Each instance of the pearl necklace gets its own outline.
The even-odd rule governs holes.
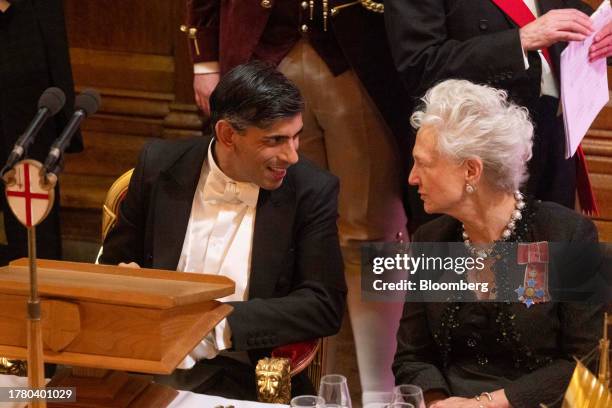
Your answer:
[[[522,211],[525,207],[523,196],[519,191],[514,191],[514,197],[516,201],[515,208],[512,212],[510,219],[503,231],[500,239],[495,241],[491,247],[478,249],[473,246],[465,229],[465,225],[462,223],[462,237],[466,248],[472,256],[484,258],[488,258],[493,252],[494,247],[496,242],[502,242],[507,240],[511,237],[515,230],[517,221],[522,218]]]

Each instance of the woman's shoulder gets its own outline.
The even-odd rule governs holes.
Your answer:
[[[412,241],[417,242],[455,242],[458,238],[458,231],[461,223],[456,219],[448,215],[442,215],[437,218],[424,224],[417,229],[413,235]]]
[[[533,201],[533,218],[531,222],[532,232],[535,239],[539,239],[558,242],[582,240],[597,241],[597,229],[592,221],[578,212],[553,202],[539,201]]]

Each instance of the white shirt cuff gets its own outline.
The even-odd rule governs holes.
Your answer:
[[[525,70],[528,70],[530,65],[529,64],[527,56],[527,54],[523,48],[522,50],[524,62]]]
[[[215,341],[218,351],[221,351],[232,348],[232,342],[231,340],[232,332],[228,322],[225,317],[215,328],[214,333],[215,337]]]
[[[218,61],[210,61],[206,62],[202,62],[194,64],[194,74],[204,74],[219,73],[220,69]]]
[[[223,319],[215,328],[213,332],[209,333],[183,360],[177,367],[177,369],[190,369],[200,360],[215,358],[219,353],[219,352],[230,348],[232,344],[231,339],[231,330],[227,321],[227,319]]]

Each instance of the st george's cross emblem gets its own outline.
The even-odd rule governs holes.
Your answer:
[[[29,228],[37,225],[44,220],[53,206],[54,198],[54,193],[53,184],[45,183],[40,175],[42,166],[39,162],[32,160],[24,160],[14,165],[13,172],[5,189],[7,201],[12,211],[18,220],[25,226]]]

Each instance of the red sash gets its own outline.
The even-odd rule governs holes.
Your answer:
[[[599,213],[593,189],[589,177],[585,154],[581,145],[577,148],[576,174],[577,190],[580,204],[582,211],[590,215]],[[535,20],[536,18],[523,0],[492,0],[514,23],[521,27]],[[547,61],[551,69],[554,67],[548,49],[544,48],[541,52]]]

